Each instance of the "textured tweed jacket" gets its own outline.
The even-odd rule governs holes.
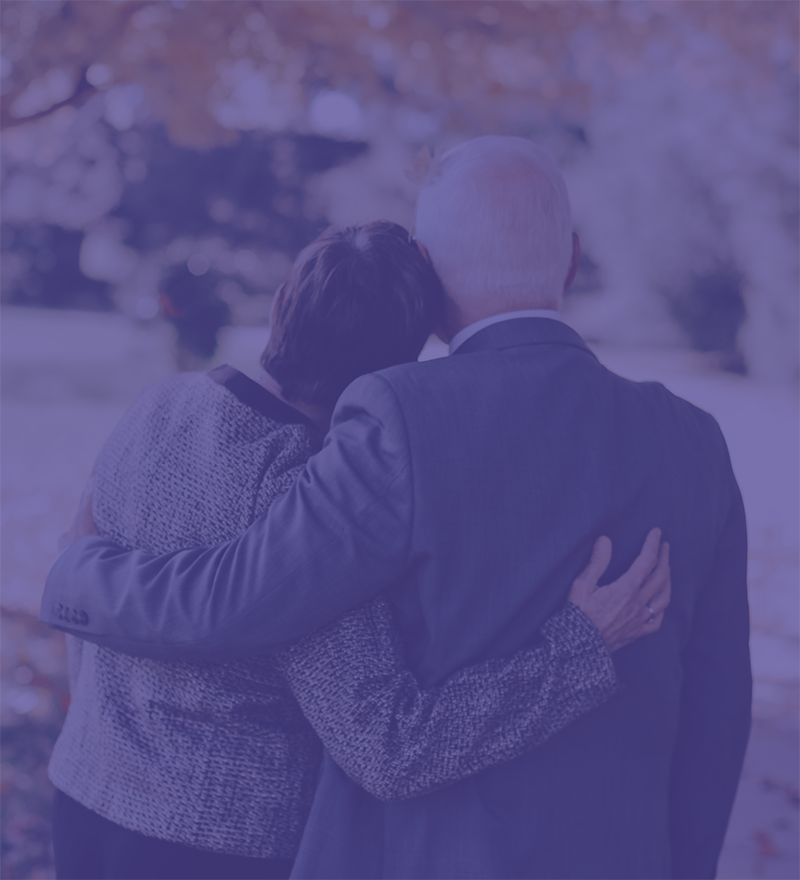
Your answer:
[[[205,849],[257,857],[290,858],[295,855],[313,797],[321,752],[317,732],[335,760],[370,793],[384,799],[415,797],[522,753],[607,699],[617,686],[613,666],[596,628],[571,604],[543,625],[540,642],[507,659],[494,659],[454,674],[440,687],[424,691],[404,668],[403,649],[387,603],[381,599],[354,611],[279,655],[226,663],[168,662],[137,658],[71,639],[73,694],[67,720],[50,762],[50,778],[58,788],[107,819],[144,834]],[[207,374],[185,374],[168,379],[145,392],[120,423],[97,461],[94,515],[100,532],[122,545],[161,553],[187,546],[218,544],[241,532],[289,487],[306,458],[318,447],[319,437],[301,415],[239,372],[225,366]]]

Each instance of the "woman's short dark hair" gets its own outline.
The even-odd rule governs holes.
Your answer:
[[[339,230],[329,229],[299,254],[287,282],[278,290],[270,339],[260,363],[280,385],[285,399],[332,406],[348,384],[361,375],[401,363],[415,361],[427,339],[442,318],[444,295],[437,275],[403,227],[385,220]]]

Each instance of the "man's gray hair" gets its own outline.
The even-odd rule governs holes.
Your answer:
[[[415,237],[425,246],[450,298],[463,305],[489,300],[506,308],[557,308],[572,257],[572,228],[569,201],[563,177],[551,156],[542,148],[520,137],[486,136],[459,145],[434,160],[420,192],[416,210]]]

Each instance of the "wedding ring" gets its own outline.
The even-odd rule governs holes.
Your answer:
[[[647,619],[646,623],[650,623],[655,619],[656,613],[652,606],[649,603],[646,607],[649,613],[649,617]]]

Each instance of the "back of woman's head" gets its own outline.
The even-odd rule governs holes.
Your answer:
[[[379,221],[341,230],[328,230],[299,254],[287,282],[278,290],[270,339],[260,363],[281,386],[285,399],[332,406],[346,386],[360,375],[416,359],[430,333],[442,319],[443,292],[437,276],[405,229],[391,222]]]

